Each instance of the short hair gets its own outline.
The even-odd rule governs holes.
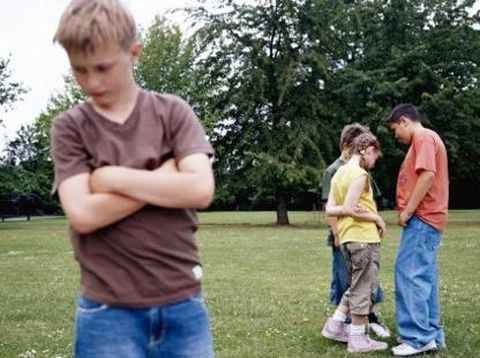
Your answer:
[[[380,144],[377,138],[373,133],[369,132],[365,132],[356,137],[353,142],[353,153],[356,154],[363,154],[362,151],[371,146],[372,146],[379,151],[380,151]]]
[[[404,103],[396,106],[391,112],[388,116],[383,119],[383,122],[387,124],[398,123],[402,116],[408,117],[411,121],[416,122],[421,122],[421,117],[419,113],[413,104],[409,103]]]
[[[346,125],[342,130],[340,140],[340,151],[343,151],[344,148],[352,148],[352,145],[355,138],[361,134],[369,131],[369,128],[361,125],[358,123],[354,123],[352,124]]]
[[[132,15],[119,0],[72,0],[62,13],[53,41],[61,44],[64,49],[68,52],[73,50],[85,53],[93,53],[98,46],[113,41],[117,42],[122,49],[128,50],[135,40],[137,36],[136,25]]]

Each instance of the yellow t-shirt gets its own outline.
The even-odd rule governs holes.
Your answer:
[[[343,205],[350,186],[357,178],[363,175],[367,176],[367,183],[359,199],[358,203],[371,212],[376,214],[377,210],[375,202],[373,198],[373,193],[369,178],[368,172],[356,164],[352,163],[348,163],[338,169],[332,179],[332,189],[336,205]],[[378,230],[375,223],[357,220],[349,216],[339,217],[337,222],[339,238],[341,243],[352,242],[357,242],[376,243],[380,242],[380,238]]]

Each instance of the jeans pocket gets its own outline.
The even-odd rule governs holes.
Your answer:
[[[422,246],[424,246],[426,250],[435,252],[439,250],[441,236],[440,232],[435,229],[429,225],[425,223],[422,222],[421,233],[421,238],[420,243],[421,241]]]
[[[205,301],[202,293],[200,292],[196,294],[189,300],[192,302],[203,304],[205,303]]]
[[[77,311],[80,313],[92,314],[98,312],[100,312],[106,310],[109,306],[100,302],[90,299],[80,294],[77,300]]]

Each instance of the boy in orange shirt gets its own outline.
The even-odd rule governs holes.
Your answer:
[[[402,344],[392,349],[394,356],[408,356],[445,347],[445,339],[443,330],[440,324],[440,315],[438,291],[438,276],[437,257],[443,231],[446,225],[448,210],[448,165],[447,154],[444,144],[438,134],[422,126],[420,114],[412,104],[399,104],[384,120],[400,142],[410,146],[401,166],[397,183],[397,191],[398,223],[403,229],[395,267],[396,314],[398,331]]]

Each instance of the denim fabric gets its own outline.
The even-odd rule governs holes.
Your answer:
[[[341,251],[339,247],[332,246],[332,254],[333,258],[332,265],[332,278],[330,294],[330,300],[332,304],[338,306],[344,293],[348,289],[349,285],[349,281],[348,272],[345,260]]]
[[[441,348],[445,347],[445,339],[443,330],[440,324],[440,312],[438,288],[438,277],[437,256],[442,236],[436,229],[413,216],[406,224],[403,230],[395,266],[395,281],[396,317],[398,332],[404,342],[417,349],[421,348],[432,340],[436,341],[437,345]]]
[[[197,295],[191,299],[170,305],[147,308],[137,308],[115,307],[106,305],[87,298],[80,295],[77,302],[75,353],[76,358],[110,358],[179,357],[196,357],[209,358],[214,356],[208,314],[201,295]]]
[[[332,265],[332,278],[330,294],[330,300],[333,305],[338,306],[341,300],[343,295],[348,289],[350,280],[346,263],[340,248],[332,246],[332,254],[333,258]],[[379,285],[376,292],[375,303],[379,303],[383,302],[384,298],[384,293]]]

